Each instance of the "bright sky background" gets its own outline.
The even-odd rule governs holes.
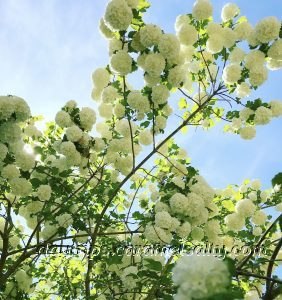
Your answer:
[[[23,97],[29,104],[34,115],[42,114],[48,120],[52,120],[56,113],[67,100],[74,99],[82,106],[94,107],[94,103],[90,98],[92,86],[91,74],[95,68],[106,65],[108,61],[107,51],[107,42],[100,34],[98,28],[99,20],[103,13],[108,0],[0,0],[0,91],[2,95],[11,94]],[[273,120],[270,125],[257,127],[257,137],[251,141],[243,141],[238,135],[222,134],[221,125],[207,132],[200,129],[187,135],[178,134],[177,141],[187,149],[192,161],[193,165],[200,169],[202,174],[213,187],[223,187],[230,183],[240,183],[246,178],[260,178],[264,186],[269,188],[271,177],[282,170],[282,118]],[[145,18],[147,22],[159,24],[167,32],[172,32],[175,19],[177,15],[190,12],[194,1],[186,0],[151,0],[152,6]],[[260,1],[256,0],[235,0],[241,9],[242,14],[247,16],[253,25],[262,17],[274,15],[281,19],[282,7],[281,0]],[[257,95],[267,101],[281,98],[281,71],[269,73],[269,81],[258,90]],[[215,19],[219,18],[221,8],[226,1],[213,0]]]

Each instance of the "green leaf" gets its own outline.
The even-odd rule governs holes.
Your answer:
[[[282,185],[282,172],[281,172],[277,174],[276,174],[271,181],[272,183],[273,188],[275,185]]]

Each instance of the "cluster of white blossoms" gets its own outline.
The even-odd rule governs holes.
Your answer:
[[[17,282],[19,289],[27,293],[31,291],[33,289],[30,287],[32,283],[32,277],[27,274],[25,270],[21,269],[20,269],[16,272],[15,277],[15,278]]]
[[[172,240],[174,232],[175,234],[182,238],[188,238],[191,232],[192,239],[200,241],[206,235],[210,241],[217,242],[221,233],[221,229],[219,225],[218,221],[213,221],[207,222],[212,213],[209,213],[209,209],[213,212],[214,208],[212,203],[215,193],[201,176],[195,176],[196,182],[190,185],[190,191],[187,195],[177,192],[171,197],[168,204],[161,201],[156,202],[154,209],[155,213],[155,218],[153,223],[146,226],[144,235],[151,243],[168,243]],[[181,177],[177,180],[172,180],[176,185],[183,187]],[[208,224],[208,226],[203,227],[203,224]]]
[[[173,275],[172,280],[178,288],[177,293],[173,298],[177,300],[184,300],[201,299],[225,292],[230,284],[230,274],[227,265],[222,261],[212,256],[198,256],[195,255],[191,256],[183,256],[177,260],[176,265],[173,270]]]

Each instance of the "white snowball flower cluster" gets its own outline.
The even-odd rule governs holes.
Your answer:
[[[229,59],[231,63],[241,63],[244,59],[246,54],[245,53],[241,48],[237,47],[235,47],[230,54]]]
[[[261,106],[256,110],[254,120],[255,124],[260,125],[264,125],[269,123],[271,119],[272,115],[272,114],[271,110],[263,106]]]
[[[143,46],[147,48],[158,44],[162,35],[162,31],[161,28],[156,25],[152,24],[146,24],[145,26],[140,29],[140,41]]]
[[[112,86],[108,86],[104,88],[101,96],[102,102],[108,104],[113,104],[118,97],[118,94],[117,89]]]
[[[230,84],[236,83],[241,77],[241,67],[240,65],[236,63],[232,63],[224,68],[222,77],[225,83]]]
[[[251,93],[251,89],[249,85],[245,82],[242,83],[238,85],[237,86],[235,91],[237,95],[237,97],[241,98],[248,97]]]
[[[69,141],[73,142],[77,142],[78,141],[82,138],[83,132],[78,126],[74,125],[66,129],[66,135]]]
[[[212,256],[198,256],[195,255],[191,256],[182,256],[176,263],[176,265],[173,270],[172,280],[178,287],[177,295],[173,299],[180,300],[187,300],[207,298],[219,293],[226,292],[230,281],[230,276],[227,265],[222,261]]]
[[[163,34],[158,45],[159,50],[162,55],[167,59],[170,61],[174,61],[176,57],[178,57],[180,50],[180,44],[176,36],[172,34]]]
[[[251,217],[254,213],[256,208],[255,204],[249,199],[242,199],[236,203],[235,209],[237,213],[241,216],[245,218],[247,217]]]
[[[257,211],[256,211],[252,217],[252,222],[256,225],[261,226],[259,225],[264,225],[267,220],[267,215],[263,212],[265,211],[259,210]]]
[[[255,36],[258,41],[262,43],[267,43],[279,37],[279,33],[281,25],[281,23],[276,17],[270,16],[272,17],[267,17],[258,22],[256,26],[255,27]]]
[[[239,23],[235,24],[234,29],[234,31],[238,40],[248,40],[249,38],[253,33],[253,28],[251,24],[247,21],[246,21]]]
[[[148,129],[141,131],[139,135],[139,140],[140,144],[147,146],[148,145],[152,144],[153,140],[153,136],[150,130]]]
[[[122,76],[129,74],[132,70],[132,59],[130,55],[124,50],[120,50],[111,56],[110,66],[113,71],[114,72]]]
[[[278,117],[282,116],[282,102],[277,100],[273,100],[269,102],[270,106],[270,107],[272,114],[273,117]]]
[[[253,139],[256,135],[256,130],[255,126],[248,126],[241,128],[239,133],[240,133],[241,138],[248,140]]]
[[[231,3],[228,3],[223,6],[221,14],[221,17],[224,22],[226,22],[232,19],[240,13],[240,11],[239,7],[235,4]]]
[[[26,292],[29,292],[30,288],[30,286],[32,283],[32,277],[29,276],[23,269],[19,269],[15,274],[15,278],[18,284],[20,290],[22,290]]]
[[[69,214],[65,213],[63,214],[62,214],[56,217],[56,221],[58,222],[59,226],[64,228],[68,228],[73,222],[72,216]]]
[[[233,213],[228,215],[227,215],[224,220],[226,225],[228,229],[228,230],[237,232],[238,231],[242,230],[245,225],[245,218],[241,215],[237,213]]]
[[[93,126],[96,122],[96,114],[94,110],[90,108],[86,107],[84,107],[80,110],[79,114],[81,127],[87,130],[91,130]]]
[[[35,166],[35,157],[33,154],[27,153],[24,151],[23,151],[15,154],[16,162],[17,166],[23,170],[23,171],[27,171],[31,169]]]
[[[60,144],[59,151],[62,154],[67,158],[67,163],[71,165],[79,165],[81,161],[81,157],[79,152],[77,151],[75,145],[70,141],[66,141],[68,142],[63,142]]]
[[[24,197],[30,195],[32,191],[32,186],[30,182],[24,178],[12,178],[14,179],[10,180],[11,190],[12,188],[12,193],[17,196],[22,196]]]
[[[194,44],[197,40],[198,39],[198,35],[197,31],[194,26],[187,23],[185,23],[180,26],[180,27],[176,32],[176,34],[181,44],[188,46],[190,46]]]
[[[171,242],[172,238],[172,234],[167,230],[166,230],[154,225],[147,225],[144,232],[144,235],[149,242],[154,243],[167,244]]]
[[[110,28],[105,24],[105,22],[104,18],[101,18],[99,23],[99,27],[100,31],[102,34],[103,35],[107,38],[109,39],[113,37],[114,35],[114,34]]]
[[[100,90],[101,90],[107,86],[109,82],[110,78],[110,74],[109,73],[106,69],[102,68],[99,68],[95,70],[92,75],[92,79],[95,86]]]
[[[211,2],[208,0],[197,0],[194,4],[192,12],[192,15],[198,20],[202,20],[207,19],[212,16],[213,10],[213,8]]]
[[[170,94],[168,88],[166,86],[162,85],[158,85],[153,87],[152,88],[152,101],[157,105],[164,104],[166,103],[168,99]]]
[[[134,109],[138,110],[141,113],[145,113],[149,111],[150,109],[150,105],[147,97],[141,94],[141,92],[137,90],[133,91],[131,91],[129,95],[127,100],[129,105]]]
[[[18,168],[15,165],[9,164],[4,167],[3,168],[1,173],[2,177],[7,178],[5,179],[11,180],[11,179],[20,177],[20,172]]]
[[[59,126],[63,128],[68,127],[72,125],[72,121],[70,115],[65,111],[59,111],[56,115],[55,117],[55,121]]]
[[[270,57],[270,58],[278,61],[282,61],[282,39],[278,39],[280,40],[275,41],[271,46],[268,51],[268,57]]]
[[[130,24],[132,20],[133,16],[132,9],[130,8],[125,0],[111,0],[107,6],[104,18],[107,25],[108,26],[113,30],[117,31],[126,30]]]
[[[171,69],[170,69],[168,77],[168,82],[174,87],[179,87],[185,82],[186,78],[187,75],[183,66],[177,66]]]
[[[45,201],[50,199],[51,198],[52,190],[50,186],[48,185],[40,185],[38,189],[36,194],[38,198],[42,201]]]
[[[191,224],[188,222],[184,222],[182,225],[177,228],[177,232],[178,236],[180,236],[182,238],[187,238],[189,235],[191,231]]]
[[[145,60],[144,71],[148,72],[150,76],[155,77],[159,77],[165,68],[165,64],[166,64],[164,57],[159,53],[151,53],[147,55]]]

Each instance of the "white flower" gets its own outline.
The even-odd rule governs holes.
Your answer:
[[[249,117],[255,113],[254,111],[249,108],[245,107],[247,108],[242,109],[239,113],[240,118],[244,121],[248,120]]]
[[[132,70],[132,59],[130,55],[124,50],[119,50],[114,54],[112,55],[110,63],[111,68],[113,71],[114,72],[122,76],[129,74]]]
[[[11,187],[12,191],[13,194],[17,196],[22,196],[24,197],[29,195],[32,191],[32,187],[31,183],[24,178],[13,178],[10,182]]]
[[[155,222],[156,226],[157,226],[164,229],[170,229],[172,225],[172,219],[171,215],[167,212],[165,211],[160,212],[156,213],[155,218]]]
[[[151,53],[147,55],[145,60],[144,71],[148,72],[150,75],[151,76],[155,77],[160,76],[164,69],[166,63],[164,57],[159,53]]]
[[[1,143],[0,144],[0,161],[2,161],[6,158],[8,151],[8,149],[5,144]]]
[[[262,229],[259,227],[255,227],[253,230],[253,235],[256,236],[260,236],[262,233]]]
[[[243,61],[245,57],[246,54],[245,53],[241,48],[237,47],[235,47],[232,51],[229,57],[229,60],[233,63],[239,63]]]
[[[280,32],[281,23],[276,17],[272,16],[271,17],[267,17],[258,22],[256,26],[255,27],[255,35],[256,39],[262,43],[267,43],[279,37],[279,30]]]
[[[190,62],[192,60],[193,56],[195,50],[193,46],[189,46],[181,45],[180,52],[180,56],[182,56],[184,60],[184,62]]]
[[[239,7],[235,4],[231,3],[228,3],[223,6],[221,14],[221,17],[224,22],[226,22],[232,19],[240,13],[240,11]]]
[[[112,86],[108,86],[104,88],[101,96],[102,102],[109,104],[107,103],[109,103],[113,104],[118,96],[118,94],[117,89]]]
[[[168,205],[164,203],[159,201],[160,202],[156,202],[154,209],[156,213],[158,212],[165,211],[169,212],[170,210],[170,209]]]
[[[275,206],[276,211],[281,212],[282,212],[282,203],[280,203]]]
[[[155,119],[155,124],[157,129],[165,129],[167,121],[167,120],[164,116],[158,115]]]
[[[139,1],[140,0],[125,0],[128,6],[132,8],[132,9],[136,9],[138,7]]]
[[[189,16],[185,15],[180,15],[178,16],[177,17],[175,23],[175,31],[178,31],[182,25],[188,24],[190,23],[190,19]]]
[[[252,200],[248,199],[242,199],[236,203],[235,209],[237,213],[243,217],[249,217],[253,215],[255,211],[256,206],[253,204]]]
[[[14,111],[16,118],[17,122],[21,122],[27,120],[30,116],[31,114],[30,109],[26,102],[26,101],[19,97],[13,96],[8,98],[10,98],[10,101],[13,101]]]
[[[248,140],[252,139],[254,138],[256,134],[256,130],[255,126],[247,126],[245,127],[240,129],[240,134],[241,138]]]
[[[254,86],[259,86],[261,85],[267,80],[268,76],[268,72],[266,68],[267,67],[262,66],[258,66],[260,67],[253,68],[250,70],[249,79],[250,83]]]
[[[185,23],[181,25],[181,26],[177,31],[176,33],[179,40],[181,44],[188,46],[190,46],[194,44],[197,41],[198,37],[197,31],[194,26],[193,26],[188,23]]]
[[[222,51],[224,44],[223,36],[220,34],[213,34],[208,40],[206,45],[207,49],[207,51],[211,53],[211,54],[215,54]]]
[[[280,40],[275,41],[271,46],[268,51],[268,57],[269,57],[275,60],[280,60],[281,62],[282,58],[282,39],[278,39]]]
[[[117,118],[122,118],[125,114],[125,108],[123,104],[122,106],[122,104],[118,102],[115,106],[114,109],[114,114],[115,114]]]
[[[166,86],[162,85],[158,85],[153,87],[152,88],[152,102],[153,100],[154,104],[158,104],[157,105],[166,103],[168,99],[170,94],[168,88]]]
[[[228,229],[228,230],[237,232],[238,231],[242,230],[242,229],[245,225],[245,218],[240,215],[236,213],[232,213],[232,214],[227,215],[224,220],[226,225]]]
[[[171,242],[172,238],[172,236],[170,232],[166,230],[156,226],[151,225],[147,225],[145,229],[144,234],[146,238],[149,242],[154,243],[167,244]]]
[[[101,90],[107,86],[109,82],[110,78],[110,74],[109,73],[106,69],[102,68],[99,68],[95,70],[92,75],[92,79],[94,84],[97,89]]]
[[[135,109],[142,113],[145,113],[150,111],[150,105],[147,97],[141,94],[141,92],[137,90],[133,91],[131,91],[127,99],[128,104],[134,109]]]
[[[82,136],[83,132],[82,131],[78,126],[74,125],[66,129],[66,135],[69,141],[74,142],[76,142],[80,140]]]
[[[21,152],[16,153],[15,157],[16,159],[16,163],[18,167],[25,171],[27,171],[31,169],[35,166],[35,156],[32,154],[27,153],[23,151]]]
[[[236,24],[234,28],[234,32],[236,33],[238,41],[239,40],[244,40],[248,39],[253,32],[253,29],[250,23],[246,21],[245,22],[239,23]]]
[[[108,4],[106,9],[105,16],[104,18],[107,25],[113,30],[119,31],[124,30],[126,30],[130,24],[133,17],[132,11],[131,9],[128,5],[125,0],[111,0]]]
[[[262,106],[258,108],[255,113],[255,117],[254,120],[255,124],[260,125],[264,125],[269,123],[271,119],[272,115],[272,114],[271,110],[263,106]]]
[[[162,32],[161,28],[156,25],[150,24],[146,24],[145,26],[140,29],[140,41],[143,46],[147,48],[158,44],[160,40],[162,33]]]
[[[259,225],[264,225],[267,219],[267,215],[263,212],[265,211],[260,210],[258,211],[256,211],[252,217],[252,222],[256,225],[261,226]]]
[[[265,61],[265,55],[262,51],[258,50],[251,50],[245,57],[245,62],[246,68],[248,68],[250,70],[257,68],[263,65]]]
[[[130,121],[130,127],[128,120],[124,119],[122,120],[118,120],[116,123],[115,128],[117,132],[125,137],[130,137],[131,135],[131,131],[133,136],[135,135],[137,129],[137,125],[132,121]]]
[[[196,19],[201,20],[207,19],[212,16],[213,10],[213,8],[209,0],[197,0],[194,4],[192,12],[193,15]]]
[[[192,256],[184,256],[177,260],[176,265],[173,269],[173,274],[172,279],[176,286],[178,286],[178,290],[175,299],[180,300],[184,300],[208,298],[214,295],[227,291],[227,287],[229,284],[230,276],[227,265],[222,261],[212,256],[200,256],[194,255]]]
[[[224,68],[222,77],[225,83],[230,84],[237,82],[241,77],[241,68],[239,64],[233,63]]]
[[[237,85],[237,87],[235,91],[237,95],[237,97],[241,98],[248,97],[250,95],[251,91],[250,87],[249,86],[246,82],[244,82],[239,85]]]
[[[153,137],[151,131],[148,129],[141,131],[139,135],[139,140],[140,144],[147,146],[148,145],[152,144],[153,140]]]
[[[251,182],[251,187],[255,190],[259,190],[261,186],[261,181],[258,179],[254,180]]]
[[[184,68],[181,66],[177,66],[171,69],[170,69],[168,77],[168,82],[174,87],[180,87],[181,84],[185,82],[186,76],[187,75]]]
[[[18,168],[14,165],[11,164],[4,166],[1,173],[2,177],[3,177],[9,180],[10,180],[14,178],[18,178],[20,176],[20,172]]]
[[[272,116],[274,117],[278,117],[282,115],[282,102],[277,100],[273,100],[269,102],[271,111],[272,112]]]
[[[100,31],[105,37],[110,39],[111,38],[115,35],[114,34],[110,28],[106,25],[104,20],[105,19],[101,18],[99,23],[99,27]]]
[[[267,68],[270,70],[274,70],[272,71],[278,70],[282,68],[282,60],[278,60],[270,59],[267,63]]]
[[[163,34],[158,45],[159,50],[162,55],[166,58],[170,60],[174,59],[179,55],[180,49],[180,44],[176,36],[172,34]]]
[[[201,241],[204,237],[204,233],[203,229],[198,227],[194,227],[191,232],[191,236],[193,240],[197,241]]]
[[[83,107],[79,113],[80,119],[80,121],[81,127],[87,130],[91,130],[96,121],[96,114],[94,110],[90,108],[86,107]]]
[[[48,185],[43,185],[39,186],[39,187],[37,191],[37,197],[42,201],[49,200],[51,196],[52,190],[50,186]]]
[[[182,238],[187,238],[191,231],[191,226],[189,222],[186,222],[184,223],[180,226],[177,228],[177,234]]]

